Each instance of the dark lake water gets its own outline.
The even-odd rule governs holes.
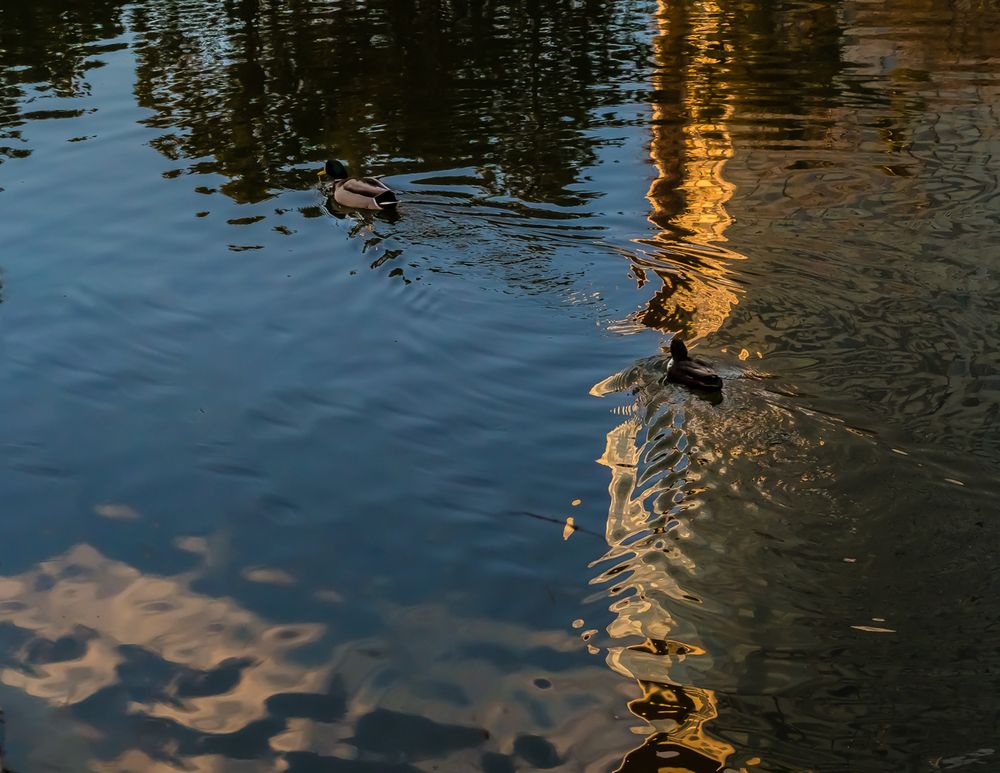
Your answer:
[[[1000,770],[1000,519],[1000,6],[991,0],[690,1],[268,0],[0,0],[0,706],[6,714],[7,766],[16,771],[308,773],[810,771]],[[397,218],[337,211],[316,190],[316,171],[327,157],[386,179],[403,201]],[[665,344],[680,333],[726,380],[721,402],[665,383]]]

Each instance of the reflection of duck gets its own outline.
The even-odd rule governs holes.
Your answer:
[[[349,178],[346,167],[340,162],[335,160],[328,160],[318,174],[320,178],[327,177],[331,181],[323,185],[324,193],[342,206],[357,209],[370,209],[374,210],[393,209],[398,205],[398,200],[394,192],[378,179],[370,177],[360,178]]]
[[[712,369],[702,362],[690,358],[686,345],[680,339],[675,337],[671,342],[670,349],[672,358],[668,370],[667,377],[669,381],[708,391],[718,391],[722,389],[722,380]]]

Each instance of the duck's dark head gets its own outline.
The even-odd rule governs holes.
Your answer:
[[[671,341],[670,347],[671,357],[676,361],[683,361],[689,359],[687,347],[681,339],[674,337]]]
[[[333,180],[338,180],[345,179],[349,176],[346,167],[340,162],[336,160],[327,160],[324,167],[318,174],[321,177],[327,177]]]

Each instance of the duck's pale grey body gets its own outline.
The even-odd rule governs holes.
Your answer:
[[[324,169],[319,172],[321,178],[328,178],[322,185],[322,189],[326,195],[340,205],[347,208],[377,210],[394,209],[399,203],[393,191],[379,179],[371,177],[359,178],[348,177],[346,169],[339,161],[328,161]]]
[[[386,185],[376,178],[365,177],[360,179],[352,178],[334,181],[332,187],[332,197],[336,203],[348,208],[381,210],[390,207],[394,207],[399,203],[394,200],[390,202],[380,203],[378,197],[392,192]]]

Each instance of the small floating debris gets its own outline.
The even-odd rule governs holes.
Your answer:
[[[991,748],[984,748],[968,753],[945,758],[941,757],[931,758],[929,761],[932,767],[936,769],[950,769],[973,764],[979,765],[984,764],[985,758],[993,755],[996,751]]]
[[[139,513],[129,505],[116,503],[104,503],[94,506],[94,512],[99,516],[110,519],[119,520],[138,520],[140,517]]]
[[[297,581],[291,574],[279,568],[263,567],[254,567],[243,570],[242,574],[243,578],[250,582],[285,586],[294,585]]]
[[[580,505],[582,502],[582,500],[578,498],[571,501],[571,506],[575,507]]]
[[[853,625],[850,627],[861,632],[880,633],[895,633],[897,630],[888,628],[862,625]]]
[[[571,516],[566,519],[566,520],[563,532],[563,539],[568,540],[569,538],[576,529],[574,518]]]
[[[952,484],[962,487],[966,486],[965,485],[964,483],[958,480],[950,478],[944,478],[945,481]]]

